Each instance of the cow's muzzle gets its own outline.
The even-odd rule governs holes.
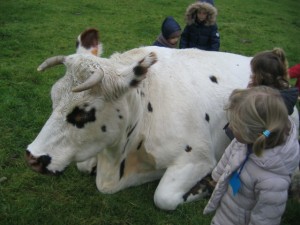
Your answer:
[[[48,170],[47,167],[51,162],[51,158],[49,155],[45,155],[37,157],[33,156],[27,149],[26,152],[26,160],[28,164],[34,171],[45,174],[49,174],[50,173],[55,174],[57,173],[53,173]]]

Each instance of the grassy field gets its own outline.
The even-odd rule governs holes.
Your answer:
[[[186,6],[194,1],[176,0],[91,0],[87,1],[31,0],[0,0],[0,134],[0,225],[17,224],[53,224],[58,225],[87,224],[128,225],[151,224],[155,225],[196,224],[209,224],[212,216],[203,216],[202,211],[208,199],[180,206],[175,212],[167,212],[157,209],[153,203],[153,195],[158,182],[154,182],[128,189],[112,195],[104,195],[98,192],[95,183],[95,177],[84,175],[78,172],[73,163],[61,177],[44,176],[31,171],[25,162],[24,155],[27,145],[32,142],[51,113],[50,88],[64,73],[64,67],[53,68],[42,75],[36,71],[37,66],[47,57],[60,54],[72,54],[75,49],[75,39],[80,32],[89,27],[95,27],[99,29],[104,48],[104,58],[117,51],[120,52],[144,45],[151,45],[159,33],[162,20],[170,14],[184,27],[183,17]],[[299,0],[253,0],[249,1],[233,0],[214,0],[219,11],[218,24],[221,37],[221,50],[250,56],[257,52],[275,47],[282,47],[286,52],[290,65],[300,63],[300,38]],[[300,220],[300,204],[289,200],[282,222],[283,225],[293,225]]]

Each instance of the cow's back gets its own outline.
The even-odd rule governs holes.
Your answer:
[[[178,155],[183,154],[190,150],[191,159],[197,159],[199,153],[203,148],[212,150],[218,159],[229,142],[222,128],[227,124],[225,113],[223,109],[232,90],[236,88],[246,88],[250,75],[250,62],[251,58],[243,56],[228,53],[203,51],[196,49],[177,50],[159,47],[146,47],[138,50],[149,52],[155,52],[158,59],[157,63],[151,67],[148,74],[140,88],[145,95],[145,103],[147,107],[151,106],[151,112],[146,112],[144,116],[144,135],[147,137],[146,148],[155,156],[158,167],[164,167],[179,159]],[[134,52],[140,52],[135,49]]]

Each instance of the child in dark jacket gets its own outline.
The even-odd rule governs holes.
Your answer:
[[[199,1],[190,5],[187,9],[185,15],[186,22],[187,24],[182,33],[179,48],[196,48],[204,50],[215,51],[219,51],[220,43],[220,39],[216,22],[217,10],[213,5],[208,3]]]
[[[172,16],[167,16],[169,17],[166,17],[162,24],[161,30],[161,34],[159,35],[157,39],[153,44],[155,46],[164,47],[175,48],[177,47],[177,43],[180,37],[181,33],[181,28],[180,26]]]

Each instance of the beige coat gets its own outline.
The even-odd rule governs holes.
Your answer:
[[[206,214],[216,210],[216,213],[211,224],[234,225],[242,225],[246,224],[257,225],[273,225],[280,224],[281,217],[284,212],[288,195],[288,190],[291,180],[291,175],[295,170],[299,164],[300,155],[299,154],[299,147],[296,127],[291,121],[292,125],[290,133],[285,143],[272,149],[265,150],[262,156],[258,157],[254,154],[250,154],[249,158],[246,162],[240,176],[241,182],[241,187],[234,197],[229,181],[232,173],[238,169],[246,157],[247,150],[247,146],[238,142],[235,138],[228,147],[212,174],[213,179],[218,183],[203,213]]]

